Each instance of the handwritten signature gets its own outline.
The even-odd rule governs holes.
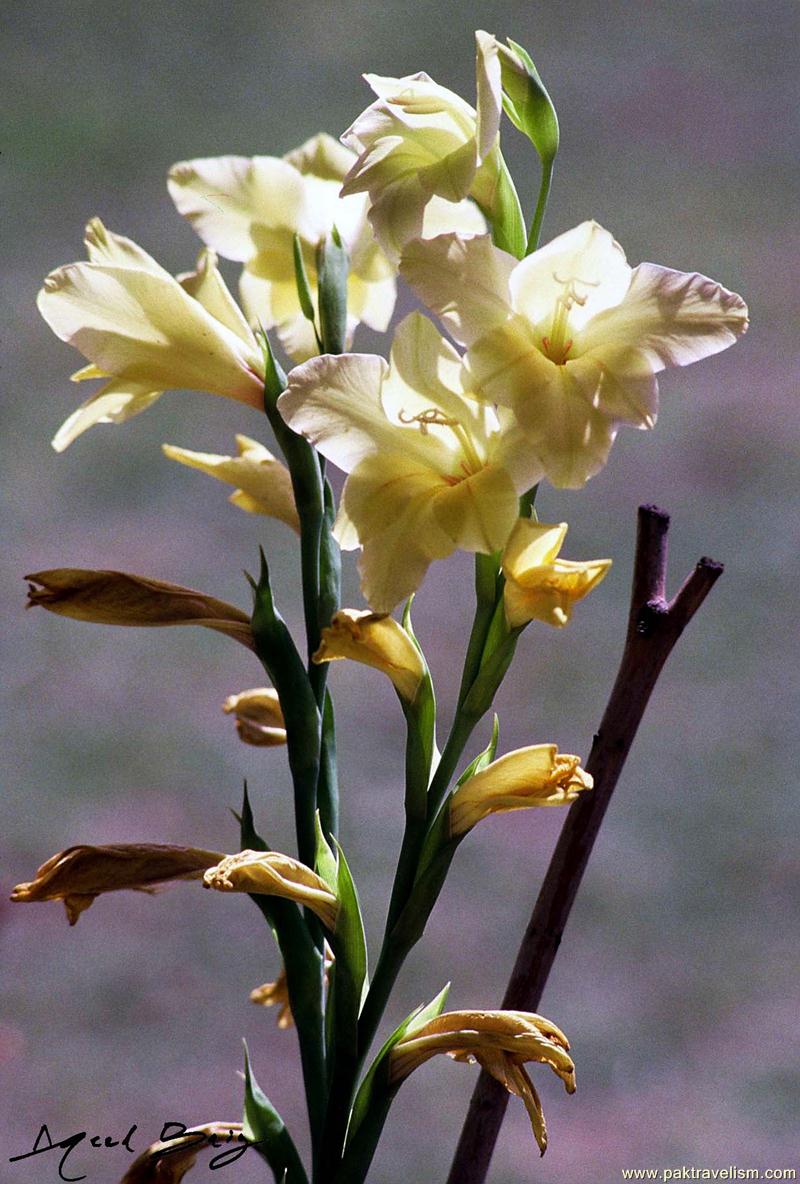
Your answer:
[[[159,1140],[166,1143],[174,1139],[183,1141],[174,1147],[167,1147],[157,1153],[159,1159],[179,1150],[185,1151],[188,1147],[224,1149],[208,1162],[209,1170],[217,1170],[237,1161],[253,1144],[247,1142],[243,1134],[230,1131],[225,1139],[213,1134],[209,1135],[202,1132],[192,1132],[187,1135],[188,1127],[181,1122],[167,1121],[163,1125]],[[42,1124],[31,1150],[9,1158],[10,1164],[55,1151],[62,1151],[58,1166],[58,1178],[70,1184],[87,1179],[86,1174],[72,1177],[65,1174],[68,1160],[73,1151],[87,1139],[88,1131],[79,1131],[57,1141],[52,1140],[47,1124]],[[94,1135],[88,1138],[87,1146],[97,1149],[122,1147],[131,1154],[135,1154],[132,1139],[138,1124],[133,1124],[121,1140],[108,1136]]]

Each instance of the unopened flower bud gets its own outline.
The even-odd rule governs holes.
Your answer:
[[[36,572],[25,577],[29,582],[28,607],[39,606],[59,615],[93,623],[126,626],[145,626],[200,625],[228,635],[250,649],[254,648],[248,615],[234,606],[191,589],[133,574],[114,571],[65,568]]]
[[[321,645],[312,658],[316,664],[347,658],[357,661],[382,671],[389,677],[402,698],[410,703],[414,698],[426,671],[418,649],[405,629],[389,615],[349,609],[343,609],[336,613],[330,625],[322,630]]]
[[[457,788],[450,799],[450,829],[453,836],[464,834],[486,815],[537,806],[559,806],[571,803],[581,791],[592,788],[593,779],[580,765],[580,757],[558,752],[555,744],[542,744],[513,751],[492,762]]]
[[[511,627],[518,627],[536,618],[559,628],[568,623],[575,603],[584,598],[606,575],[611,565],[611,559],[576,562],[559,559],[558,555],[568,529],[567,524],[548,525],[521,518],[513,530],[502,556],[502,566],[505,579],[504,600],[507,619]]]
[[[33,881],[19,884],[14,888],[10,900],[17,902],[34,902],[60,899],[64,902],[70,924],[74,925],[82,912],[89,908],[97,896],[110,891],[129,889],[149,892],[165,881],[198,879],[222,857],[219,853],[200,849],[154,844],[111,844],[102,846],[74,846],[54,855],[39,868]]]
[[[205,872],[204,883],[206,887],[226,892],[241,892],[276,896],[290,899],[314,912],[328,929],[335,929],[339,905],[338,900],[325,882],[313,870],[297,860],[278,852],[246,850],[223,857],[217,866],[211,867]]]
[[[273,688],[257,688],[228,696],[223,705],[223,712],[235,715],[237,733],[243,742],[256,746],[278,746],[287,743],[285,723],[277,693]]]

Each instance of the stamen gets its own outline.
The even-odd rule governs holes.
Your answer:
[[[431,407],[410,416],[402,407],[397,413],[400,423],[407,425],[418,424],[422,435],[427,435],[431,425],[451,428],[463,452],[460,467],[466,478],[483,468],[483,463],[467,431],[459,420],[448,416],[439,408]],[[456,484],[465,478],[456,476],[451,478],[445,478],[448,484]]]

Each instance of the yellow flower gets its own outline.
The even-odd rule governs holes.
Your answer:
[[[152,1143],[131,1165],[119,1184],[179,1184],[194,1165],[200,1151],[207,1147],[215,1149],[229,1149],[232,1157],[219,1163],[218,1168],[235,1161],[235,1147],[246,1150],[242,1124],[237,1122],[228,1123],[212,1122],[187,1128],[183,1134]]]
[[[477,222],[477,209],[466,225],[463,216],[470,217],[467,196],[474,199],[486,215],[492,214],[500,167],[499,130],[502,105],[500,69],[495,39],[478,30],[476,40],[477,110],[423,72],[398,79],[368,74],[364,78],[378,97],[342,136],[342,141],[359,155],[345,179],[342,194],[369,193],[371,205],[369,217],[379,242],[390,258],[397,259],[408,241],[437,233],[428,220],[429,207],[439,205],[435,215],[442,230],[482,233],[486,226]],[[441,205],[450,202],[449,225]]]
[[[129,573],[110,571],[66,568],[33,573],[23,578],[30,580],[27,607],[40,606],[55,614],[92,623],[126,626],[150,626],[202,625],[231,637],[252,650],[254,646],[248,615],[234,606],[191,589]]]
[[[272,688],[257,688],[228,696],[223,705],[223,712],[235,715],[237,733],[243,742],[257,746],[277,746],[287,743],[285,723],[277,692]]]
[[[355,158],[351,152],[326,134],[319,134],[282,158],[225,156],[180,162],[171,168],[167,187],[179,212],[188,219],[202,240],[224,257],[245,264],[240,283],[241,300],[252,323],[275,328],[282,345],[295,360],[303,360],[318,352],[312,326],[302,313],[295,280],[294,235],[298,235],[315,305],[317,284],[316,249],[336,227],[350,256],[348,283],[348,337],[360,321],[381,332],[387,328],[394,308],[396,287],[394,271],[375,240],[366,218],[366,202],[362,197],[340,198],[341,182]]]
[[[289,473],[285,466],[262,444],[244,435],[236,434],[237,457],[196,452],[167,444],[162,444],[162,450],[167,457],[233,486],[237,487],[229,499],[232,504],[248,512],[261,514],[279,519],[299,533],[299,521]]]
[[[287,392],[280,397],[277,407],[289,426],[309,439],[330,460],[350,475],[344,488],[334,535],[344,549],[363,548],[359,565],[362,591],[373,610],[386,614],[419,586],[431,561],[449,556],[456,548],[489,554],[503,547],[518,517],[518,497],[542,475],[539,465],[508,411],[495,411],[471,398],[459,356],[423,315],[414,312],[399,325],[392,345],[390,365],[377,356],[354,354],[316,358],[290,372]]]
[[[535,618],[557,627],[565,626],[569,621],[574,604],[585,597],[605,577],[612,563],[610,559],[576,562],[557,558],[568,528],[566,523],[551,525],[520,518],[511,535],[502,556],[502,567],[505,578],[504,599],[507,620],[513,629]]]
[[[149,892],[154,891],[154,885],[173,880],[198,879],[221,858],[219,853],[200,849],[154,844],[112,844],[101,846],[73,846],[55,855],[38,868],[34,881],[19,884],[14,888],[10,900],[17,902],[63,900],[70,925],[74,925],[82,912],[89,908],[96,897],[106,892],[127,889]]]
[[[204,875],[204,886],[226,892],[233,891],[284,897],[312,910],[331,931],[335,928],[339,901],[324,881],[310,868],[293,858],[277,852],[245,850],[235,854],[223,857],[217,866],[209,868]]]
[[[487,815],[536,806],[559,806],[571,803],[581,791],[593,788],[593,779],[580,765],[580,757],[559,752],[555,744],[541,744],[513,751],[492,762],[457,788],[450,799],[449,814],[451,836],[463,835]]]
[[[322,628],[320,645],[312,660],[317,664],[348,658],[383,671],[391,680],[401,697],[408,702],[413,701],[425,672],[423,662],[418,649],[405,629],[390,616],[344,608],[336,613],[329,627]]]
[[[547,1132],[539,1097],[524,1067],[530,1061],[548,1064],[562,1080],[568,1093],[575,1091],[574,1064],[568,1053],[569,1044],[563,1033],[547,1019],[533,1013],[514,1011],[457,1011],[442,1014],[417,1029],[411,1028],[392,1049],[389,1059],[389,1077],[391,1082],[399,1082],[433,1055],[445,1053],[457,1060],[477,1063],[512,1093],[522,1098],[530,1118],[535,1138],[542,1154],[547,1148]]]
[[[214,252],[202,251],[196,272],[175,279],[132,241],[109,232],[96,217],[87,224],[85,240],[90,262],[67,265],[48,275],[37,299],[39,310],[56,335],[82,352],[90,364],[72,375],[74,381],[101,378],[111,379],[65,421],[52,443],[61,452],[81,433],[96,423],[123,422],[149,407],[167,389],[190,388],[232,398],[257,408],[263,405],[263,357],[250,328],[229,293],[217,269]]]
[[[463,240],[454,234],[408,246],[400,272],[467,351],[465,362],[471,374],[476,396],[511,409],[549,480],[558,487],[580,487],[605,464],[619,425],[627,424],[646,430],[655,424],[658,399],[657,373],[669,366],[683,366],[728,348],[748,328],[747,310],[742,298],[702,275],[679,272],[645,262],[632,270],[611,234],[589,220],[518,262],[492,245],[487,236]]]

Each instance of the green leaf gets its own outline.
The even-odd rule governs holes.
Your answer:
[[[258,1084],[251,1069],[247,1046],[245,1043],[245,1091],[243,1125],[243,1132],[248,1142],[252,1143],[272,1169],[277,1184],[308,1184],[307,1176],[293,1141],[281,1117]]]
[[[349,267],[349,255],[335,226],[331,234],[319,245],[317,258],[320,332],[324,353],[339,354],[345,351],[347,330],[347,286]]]
[[[509,38],[507,47],[499,46],[505,112],[512,122],[533,144],[542,162],[552,162],[558,150],[559,142],[559,125],[554,105],[530,56],[524,48]]]
[[[314,869],[325,882],[334,894],[338,894],[338,870],[336,856],[328,843],[323,830],[319,810],[315,818],[316,849]]]
[[[499,737],[499,718],[496,713],[494,717],[492,734],[489,743],[485,749],[475,757],[473,761],[469,764],[457,780],[456,787],[463,785],[468,780],[487,766],[494,758]]]
[[[413,1011],[392,1033],[380,1050],[363,1080],[354,1103],[342,1165],[334,1178],[334,1184],[358,1184],[365,1179],[392,1102],[402,1082],[389,1083],[389,1055],[395,1045],[409,1032],[419,1028],[442,1012],[449,992],[449,983],[430,1003]]]
[[[525,255],[527,236],[521,205],[514,183],[504,160],[501,156],[492,206],[490,210],[482,210],[491,225],[493,242],[499,248],[520,259]]]
[[[306,319],[314,325],[316,334],[315,313],[311,292],[302,250],[302,244],[299,234],[295,233],[293,239],[293,252],[295,279],[298,296],[302,312]]]

